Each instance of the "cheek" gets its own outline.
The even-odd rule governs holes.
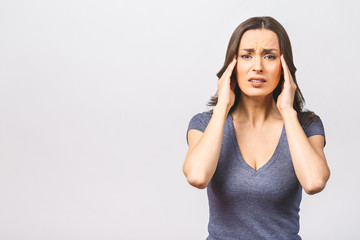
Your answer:
[[[274,77],[275,78],[280,78],[282,69],[280,62],[279,63],[275,63],[270,65],[268,69]]]
[[[238,78],[242,78],[242,77],[246,76],[249,70],[249,66],[246,66],[249,64],[240,63],[242,64],[237,64],[236,67],[236,75]]]
[[[279,84],[281,76],[282,68],[281,64],[280,63],[279,66],[278,64],[276,68],[275,66],[274,72],[274,76],[276,81],[275,80],[276,84],[275,85],[277,86]]]

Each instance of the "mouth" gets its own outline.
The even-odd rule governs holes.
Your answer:
[[[258,77],[253,77],[248,80],[252,86],[257,88],[260,87],[265,84],[266,80],[264,78]]]
[[[248,80],[249,82],[258,83],[263,83],[267,81],[263,78],[261,77],[253,77]]]

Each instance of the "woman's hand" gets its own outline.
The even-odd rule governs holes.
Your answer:
[[[236,85],[236,81],[231,82],[231,76],[233,72],[233,70],[236,65],[237,60],[235,55],[234,57],[231,63],[230,63],[221,77],[218,81],[218,100],[217,105],[221,105],[225,107],[229,110],[232,106],[234,103],[235,99],[235,95],[234,90]]]
[[[291,73],[286,63],[283,55],[280,57],[283,70],[284,77],[284,81],[282,87],[282,91],[277,100],[277,106],[280,112],[282,113],[288,110],[295,110],[293,109],[293,105],[295,94],[295,92],[297,87],[293,80]]]

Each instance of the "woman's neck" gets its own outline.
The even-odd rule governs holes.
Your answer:
[[[279,111],[273,98],[272,93],[266,96],[256,97],[249,97],[242,93],[240,99],[240,100],[234,110],[233,109],[232,115],[234,122],[249,124],[249,126],[256,128],[261,128],[266,121],[273,120],[277,120],[282,119]]]

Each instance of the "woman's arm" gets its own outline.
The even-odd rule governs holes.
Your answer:
[[[320,135],[315,135],[308,138],[304,132],[297,118],[297,113],[293,108],[293,104],[295,93],[297,87],[292,78],[291,74],[282,55],[281,57],[281,61],[284,74],[284,80],[282,92],[278,97],[277,106],[281,114],[285,124],[285,127],[291,155],[295,172],[299,181],[306,193],[311,194],[317,193],[323,190],[330,176],[330,171],[323,151],[324,143],[324,137]]]
[[[225,121],[231,107],[234,103],[235,99],[235,92],[234,94],[235,83],[231,83],[231,76],[236,63],[236,56],[228,66],[222,76],[218,81],[218,101],[216,106],[214,107],[212,116],[204,132],[192,129],[188,133],[188,138],[189,148],[183,167],[183,171],[189,183],[193,186],[201,189],[206,188],[212,177],[216,169],[220,153],[224,129]]]
[[[308,138],[305,134],[298,120],[296,110],[287,110],[282,112],[283,119],[285,123],[285,127],[290,151],[296,175],[305,192],[309,194],[314,194],[323,190],[330,176],[330,171],[323,151],[324,143],[324,137],[321,135],[314,135]]]
[[[189,150],[188,150],[183,167],[183,171],[189,183],[193,186],[200,189],[206,188],[212,177],[216,169],[220,152],[222,141],[225,121],[228,111],[225,107],[215,105],[212,116],[207,127],[203,134],[201,131],[193,129],[189,130],[188,135]]]

